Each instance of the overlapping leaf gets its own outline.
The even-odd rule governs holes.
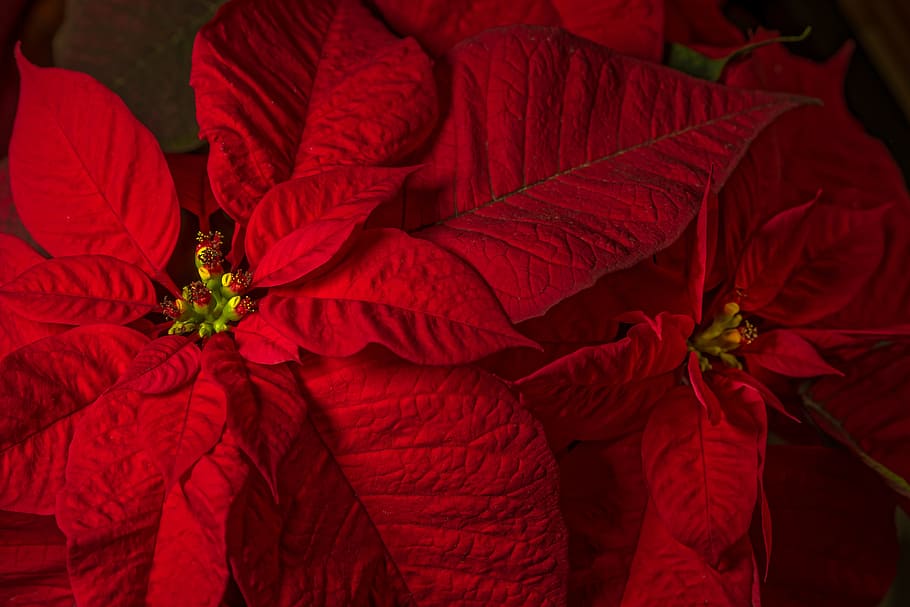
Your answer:
[[[51,324],[34,321],[20,315],[6,307],[0,317],[0,359],[13,350],[43,338],[61,332],[67,328],[62,325]],[[7,268],[0,276],[0,289],[29,268],[44,260],[35,250],[22,240],[12,235],[0,234],[0,267]]]
[[[253,213],[245,236],[246,252],[254,269],[279,242],[299,230],[298,239],[306,241],[312,237],[311,249],[326,251],[323,262],[339,251],[355,228],[363,224],[372,211],[381,204],[393,199],[411,169],[392,169],[365,167],[346,167],[286,182],[270,191]],[[318,222],[331,222],[340,229],[347,226],[348,230],[328,244],[320,244]],[[295,257],[283,258],[277,253],[271,253],[273,267],[283,260],[286,264],[296,262]],[[304,248],[284,253],[300,255],[307,252]]]
[[[857,295],[881,261],[884,250],[885,207],[866,210],[841,208],[831,205],[818,205],[811,211],[811,220],[805,223],[805,245],[797,259],[785,264],[791,268],[771,301],[756,311],[760,316],[788,326],[806,325],[838,311]],[[781,233],[779,238],[787,238],[787,233]],[[772,275],[780,276],[779,271],[773,271]]]
[[[290,340],[281,332],[263,320],[261,314],[253,314],[244,319],[233,331],[238,351],[245,359],[255,363],[266,364],[276,364],[299,360],[298,346]]]
[[[383,164],[394,162],[420,144],[432,126],[436,112],[434,85],[428,61],[412,42],[398,40],[356,0],[307,1],[289,4],[278,0],[248,0],[228,4],[215,19],[201,30],[194,49],[192,82],[197,96],[197,114],[202,136],[210,142],[209,170],[216,199],[236,219],[245,221],[266,191],[291,177],[342,164]]]
[[[73,601],[66,569],[65,539],[52,516],[40,516],[0,511],[0,602],[7,605],[58,607],[72,607]]]
[[[20,349],[0,361],[0,375],[4,380],[0,387],[0,409],[5,413],[0,420],[0,508],[39,514],[53,513],[55,496],[62,486],[71,437],[78,422],[100,394],[114,383],[136,353],[148,340],[131,329],[106,325],[73,329],[63,334],[38,341]]]
[[[230,506],[245,477],[245,468],[236,449],[223,445],[196,465],[187,481],[166,491],[163,479],[137,441],[137,394],[118,390],[108,395],[84,418],[73,441],[72,457],[66,468],[66,485],[57,500],[57,519],[67,539],[67,563],[74,594],[79,605],[133,606],[137,604],[160,605],[188,604],[218,606],[228,581],[225,544],[226,522]]]
[[[132,115],[120,99],[86,75],[57,69],[46,69],[33,66],[19,54],[18,59],[22,82],[18,113],[10,150],[10,167],[15,203],[20,216],[32,237],[45,249],[55,255],[103,254],[113,256],[136,265],[164,284],[171,284],[163,270],[176,242],[179,226],[178,202],[167,166],[154,138]]]
[[[227,397],[219,381],[208,371],[204,371],[175,389],[163,394],[143,394],[138,409],[138,439],[163,476],[168,489],[204,454],[214,447],[224,430],[227,408]]]
[[[628,267],[671,243],[695,215],[713,166],[715,191],[721,187],[750,142],[776,116],[799,103],[797,98],[734,90],[696,81],[662,67],[629,59],[558,30],[522,27],[482,35],[458,47],[448,58],[451,107],[424,168],[411,179],[407,191],[405,225],[469,261],[493,287],[513,322],[542,314],[558,301],[591,285],[609,271]]]
[[[262,318],[304,349],[327,356],[347,356],[358,352],[371,343],[381,344],[407,360],[428,364],[455,364],[473,361],[507,347],[533,347],[534,343],[515,331],[481,278],[460,259],[429,242],[413,238],[398,230],[377,229],[365,232],[344,260],[329,273],[294,287],[274,290],[262,300],[261,310]]]
[[[168,335],[154,340],[145,346],[137,355],[118,382],[118,388],[125,388],[145,394],[159,394],[171,391],[185,384],[195,377],[200,365],[201,354],[199,349],[191,339],[178,335]]]
[[[219,382],[227,400],[226,428],[233,434],[238,445],[251,460],[266,481],[274,496],[278,496],[278,467],[292,445],[302,421],[306,417],[307,403],[294,376],[285,365],[266,366],[247,361],[239,355],[232,340],[226,334],[220,334],[208,340],[203,361],[203,373]]]
[[[715,566],[709,565],[698,552],[678,542],[668,528],[652,502],[646,509],[640,539],[622,599],[622,607],[656,607],[660,605],[708,605],[722,607],[741,607],[745,605],[758,605],[759,581],[748,535],[743,536],[725,552],[721,561]]]
[[[523,404],[543,421],[551,445],[557,452],[574,440],[610,440],[644,427],[650,408],[677,381],[671,371],[682,364],[686,355],[686,339],[692,328],[691,320],[684,317],[666,314],[658,317],[655,329],[644,323],[633,326],[626,337],[615,342],[582,348],[555,361],[515,383]]]
[[[447,369],[411,366],[386,358],[362,356],[344,360],[318,359],[304,365],[299,374],[311,399],[309,417],[299,429],[283,475],[282,498],[276,506],[264,484],[252,489],[243,524],[242,550],[231,564],[249,605],[446,605],[456,603],[519,605],[564,605],[565,531],[556,513],[556,469],[538,427],[516,404],[504,386],[481,372],[464,367]]]
[[[33,266],[13,280],[0,286],[0,300],[21,316],[40,322],[81,325],[103,323],[126,324],[151,311],[156,305],[153,285],[139,268],[116,258],[103,255],[83,255],[46,260]]]
[[[731,399],[724,408],[724,416],[715,424],[710,423],[690,388],[681,387],[671,392],[656,405],[643,435],[642,457],[654,508],[666,526],[667,532],[679,542],[691,549],[710,566],[717,567],[726,552],[747,533],[758,494],[758,481],[766,430],[764,403],[756,397]]]

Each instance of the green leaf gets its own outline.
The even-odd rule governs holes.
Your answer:
[[[774,43],[797,42],[805,40],[811,34],[811,27],[807,27],[799,36],[782,36],[751,43],[743,46],[720,58],[711,58],[693,49],[680,44],[674,43],[669,44],[665,63],[670,67],[699,78],[715,82],[719,81],[726,66],[733,59],[761,47]]]

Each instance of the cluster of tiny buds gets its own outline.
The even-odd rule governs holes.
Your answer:
[[[740,306],[735,302],[728,302],[723,307],[721,312],[717,314],[710,326],[692,337],[689,342],[689,350],[695,352],[699,358],[699,363],[703,371],[711,369],[711,365],[707,355],[719,358],[725,365],[736,368],[742,368],[741,364],[731,352],[743,345],[751,343],[758,337],[758,329],[750,322],[743,319]]]
[[[197,333],[202,339],[229,329],[229,323],[236,322],[256,309],[255,303],[250,297],[243,295],[252,287],[253,277],[249,271],[239,269],[233,272],[225,272],[222,250],[224,239],[220,232],[198,232],[194,258],[200,279],[184,286],[177,301],[166,297],[161,303],[160,311],[174,322],[168,332],[172,334],[184,334]]]

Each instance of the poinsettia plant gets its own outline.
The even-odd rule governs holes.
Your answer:
[[[9,158],[12,202],[37,249],[13,235],[0,235],[0,308],[0,598],[22,605],[789,605],[822,600],[873,605],[884,593],[895,563],[894,504],[907,494],[905,378],[908,288],[903,276],[909,208],[902,178],[882,146],[856,126],[840,98],[844,55],[821,67],[791,56],[765,32],[748,41],[723,19],[716,2],[457,2],[231,0],[196,36],[192,75],[204,155],[166,155],[118,97],[84,74],[33,65],[19,52],[20,98]],[[845,519],[862,530],[795,581],[788,566]],[[812,528],[818,504],[846,504]],[[872,556],[848,580],[862,549]],[[788,445],[768,448],[769,431]]]

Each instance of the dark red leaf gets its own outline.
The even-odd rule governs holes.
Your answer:
[[[637,550],[623,597],[622,607],[652,607],[658,605],[706,605],[721,607],[742,607],[748,605],[758,605],[757,598],[759,581],[748,536],[740,537],[725,553],[717,566],[711,566],[695,551],[679,543],[673,536],[652,501],[647,507]]]
[[[299,229],[305,229],[316,221],[347,221],[360,226],[377,206],[392,199],[397,193],[406,177],[414,169],[394,169],[363,167],[345,167],[281,184],[265,196],[252,215],[245,238],[246,252],[254,269],[278,242]],[[345,242],[341,240],[335,244],[335,253]],[[313,242],[313,248],[317,247],[319,242]]]
[[[203,360],[203,373],[217,380],[227,397],[227,428],[235,437],[238,445],[251,460],[266,481],[274,497],[278,499],[278,467],[292,445],[302,421],[306,417],[307,405],[296,380],[286,365],[265,366],[248,361],[241,357],[231,339],[222,333],[210,339],[205,350]]]
[[[759,309],[771,302],[784,286],[789,276],[799,262],[808,234],[806,224],[809,220],[811,211],[818,199],[817,197],[807,203],[790,208],[777,214],[760,227],[744,247],[735,270],[735,287],[745,294],[740,303],[745,310]],[[787,242],[787,246],[779,245]]]
[[[690,388],[680,387],[671,392],[655,406],[643,436],[642,455],[654,508],[666,525],[667,530],[677,541],[690,548],[709,565],[718,567],[724,555],[747,533],[756,501],[761,457],[766,431],[764,403],[751,391],[734,392],[723,407],[723,418],[712,424]]]
[[[671,372],[684,362],[687,350],[685,341],[692,329],[692,321],[684,316],[662,315],[655,320],[655,328],[643,322],[632,327],[625,338],[616,342],[583,348],[557,360],[515,383],[523,405],[542,421],[554,451],[560,451],[573,440],[612,440],[644,427],[651,406],[677,381]]]
[[[199,229],[204,232],[209,232],[209,218],[219,208],[211,188],[206,170],[207,162],[207,154],[167,154],[166,158],[174,183],[180,206],[184,209],[194,214],[199,220]]]
[[[816,321],[841,309],[858,294],[881,260],[884,248],[884,208],[861,210],[841,208],[828,204],[813,207],[809,221],[801,224],[806,233],[803,237],[794,239],[794,247],[804,238],[805,245],[796,261],[774,260],[790,271],[770,302],[758,309],[744,306],[746,310],[753,309],[758,315],[786,326],[802,326]],[[780,281],[775,270],[768,275],[775,281]],[[785,233],[775,236],[786,241],[789,235]]]
[[[143,394],[138,407],[138,439],[165,479],[165,487],[169,490],[185,472],[193,466],[200,457],[214,447],[224,430],[227,408],[227,398],[220,382],[207,371],[202,371],[194,380],[166,393]]]
[[[53,516],[39,516],[0,511],[0,603],[7,605],[43,607],[71,607],[74,603],[66,568],[65,538],[58,528]]]
[[[772,446],[768,451],[765,482],[773,509],[775,525],[775,552],[767,580],[762,589],[762,605],[769,607],[802,607],[806,605],[822,605],[834,607],[875,607],[879,604],[895,576],[898,551],[894,521],[894,499],[885,486],[869,471],[841,451],[816,447]]]
[[[118,388],[130,389],[145,394],[159,394],[171,391],[185,384],[195,377],[200,365],[201,352],[192,339],[178,335],[167,335],[151,341],[138,354],[118,382]]]
[[[726,48],[741,46],[745,41],[741,31],[724,15],[723,8],[726,0],[668,0],[664,2],[665,20],[665,35],[669,41],[690,45],[706,45]]]
[[[535,347],[534,343],[514,330],[484,282],[472,269],[455,256],[429,242],[413,238],[398,230],[377,229],[365,232],[342,262],[327,274],[295,287],[275,290],[262,300],[261,313],[265,321],[277,328],[302,348],[325,356],[347,356],[358,352],[371,343],[381,344],[407,360],[424,364],[457,364],[473,361],[507,347]]]
[[[490,0],[460,0],[445,2],[441,0],[422,0],[407,2],[400,0],[373,0],[392,27],[400,34],[413,36],[435,55],[440,55],[461,41],[491,28],[518,24],[560,26],[575,34],[624,53],[657,62],[661,59],[663,48],[662,24],[663,16],[662,3],[649,0],[626,1],[622,0],[605,0],[597,2],[588,2],[581,0],[534,0],[513,3]]]
[[[872,350],[852,361],[844,370],[846,376],[825,378],[816,382],[803,397],[808,411],[819,425],[882,476],[889,485],[902,495],[910,498],[910,444],[906,438],[910,433],[910,414],[906,405],[910,392],[910,347],[906,344],[893,344]]]
[[[53,514],[56,494],[62,487],[70,440],[76,425],[99,395],[114,383],[148,339],[135,331],[120,327],[99,325],[75,329],[38,341],[20,349],[0,361],[0,409],[5,413],[0,418],[0,508],[38,514]]]
[[[179,207],[165,159],[152,135],[132,115],[120,99],[86,75],[53,68],[37,68],[18,55],[22,82],[19,109],[10,149],[10,167],[15,204],[23,222],[35,240],[52,255],[106,254],[136,265],[167,286],[172,285],[164,270],[176,242],[179,226]]]
[[[560,300],[591,285],[607,272],[628,267],[672,243],[695,215],[713,167],[713,191],[719,190],[755,135],[781,113],[800,103],[796,98],[735,90],[700,82],[660,66],[627,59],[604,48],[553,29],[518,27],[484,34],[458,47],[449,57],[452,106],[424,168],[408,181],[405,226],[461,256],[478,269],[493,288],[513,322],[540,315]]]
[[[314,359],[299,371],[311,400],[310,416],[296,431],[293,449],[284,468],[281,501],[276,506],[263,483],[252,487],[243,519],[243,532],[231,566],[249,605],[445,605],[462,603],[548,606],[565,604],[565,530],[556,512],[556,469],[538,426],[497,380],[475,369],[418,367],[385,358],[361,357],[344,360]]]
[[[783,329],[762,333],[755,341],[741,352],[749,367],[757,366],[790,377],[813,377],[821,375],[844,375],[840,371],[826,362],[812,345],[795,332]]]
[[[639,540],[639,535],[649,497],[641,463],[641,434],[633,434],[611,443],[601,441],[583,442],[559,460],[560,472],[560,506],[569,531],[569,604],[619,607]]]
[[[154,287],[145,274],[137,267],[113,257],[102,255],[83,255],[46,260],[34,266],[13,280],[0,286],[0,300],[20,315],[39,322],[82,325],[100,323],[127,324],[156,308]]]
[[[342,164],[382,164],[394,162],[420,144],[436,116],[434,86],[427,59],[411,42],[398,40],[356,0],[308,0],[291,4],[278,0],[247,0],[228,4],[199,32],[194,50],[192,84],[196,92],[198,118],[202,136],[210,142],[209,171],[217,200],[233,218],[245,222],[265,193],[294,174]]]
[[[66,470],[66,486],[57,500],[57,519],[67,538],[67,560],[73,591],[79,604],[120,606],[188,604],[218,606],[224,593],[229,575],[226,560],[225,532],[229,508],[245,477],[245,468],[237,450],[223,445],[199,462],[185,482],[166,492],[163,479],[137,441],[137,394],[118,390],[101,399],[80,424],[72,444],[72,456]]]
[[[299,361],[299,347],[282,333],[263,320],[262,315],[257,313],[247,316],[233,331],[239,353],[248,361],[261,364],[279,364],[284,362]]]

